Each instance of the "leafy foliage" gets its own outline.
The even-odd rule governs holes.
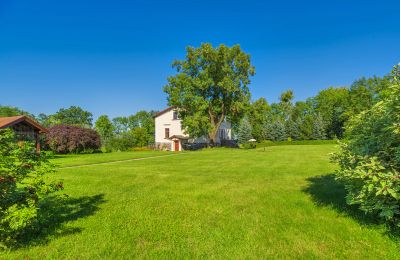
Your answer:
[[[126,151],[135,147],[136,141],[132,131],[128,131],[117,135],[110,139],[108,143],[107,144],[107,149],[111,150],[112,151]]]
[[[31,114],[16,107],[6,106],[1,106],[0,104],[0,117],[8,117],[22,115],[26,115],[32,118],[34,118],[35,117]]]
[[[54,115],[54,119],[60,123],[60,124],[69,125],[74,125],[84,127],[91,127],[92,125],[93,116],[92,113],[88,112],[77,106],[71,106],[70,108],[66,109],[62,108]]]
[[[361,209],[369,213],[376,213],[382,218],[395,224],[400,226],[400,115],[400,78],[399,65],[392,71],[392,82],[390,87],[384,98],[370,109],[363,112],[353,118],[346,127],[346,140],[341,147],[341,151],[333,156],[334,161],[339,162],[340,168],[337,172],[337,178],[345,183],[348,192],[347,197],[348,204],[359,204]]]
[[[271,108],[265,98],[260,98],[251,104],[248,114],[249,114],[248,119],[250,123],[252,130],[252,136],[257,140],[263,140],[263,126],[267,121],[267,115]]]
[[[246,110],[249,104],[250,98],[250,93],[248,87],[250,80],[250,76],[254,75],[254,68],[250,63],[250,56],[242,51],[238,44],[230,48],[224,45],[213,48],[211,44],[207,43],[202,45],[198,48],[188,47],[185,60],[176,61],[172,64],[177,70],[177,75],[168,78],[168,85],[164,86],[164,90],[168,95],[168,104],[178,107],[182,125],[186,132],[192,136],[197,137],[205,135],[209,137],[212,143],[216,143],[217,133],[221,124],[226,117],[234,124],[240,121]]]
[[[54,173],[54,168],[47,160],[44,154],[37,154],[33,144],[28,142],[18,142],[12,130],[3,128],[0,132],[0,247],[7,247],[14,243],[29,230],[38,228],[38,210],[42,202],[52,193],[63,188],[62,182],[49,182],[46,175]]]
[[[103,115],[99,117],[95,123],[95,128],[96,130],[99,134],[100,135],[103,146],[107,146],[107,143],[109,139],[113,137],[114,131],[114,127],[107,115]]]
[[[100,136],[95,130],[76,126],[60,125],[56,125],[49,129],[46,137],[46,141],[51,150],[58,153],[80,153],[93,152],[98,150],[101,146]]]

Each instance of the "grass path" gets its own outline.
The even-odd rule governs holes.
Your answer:
[[[186,153],[181,152],[183,153],[178,153],[162,155],[150,156],[137,158],[118,160],[110,161],[94,163],[84,164],[68,166],[62,166],[57,169],[65,169],[76,168],[92,166],[103,165],[119,163],[122,163],[132,161],[137,161],[151,159],[163,157],[174,156],[186,154]]]
[[[385,227],[345,204],[343,187],[335,181],[331,174],[336,166],[330,163],[328,154],[336,149],[333,145],[268,146],[266,150],[208,149],[179,156],[165,156],[151,159],[64,169],[57,175],[64,180],[65,192],[70,196],[66,203],[49,202],[50,212],[46,228],[42,233],[27,235],[25,245],[20,248],[0,253],[0,259],[130,259],[134,258],[169,259],[183,258],[254,259],[266,258],[293,259],[400,259],[399,239]]]

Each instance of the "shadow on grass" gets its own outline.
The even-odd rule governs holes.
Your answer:
[[[104,197],[104,193],[92,196],[85,196],[77,198],[70,198],[52,197],[45,200],[40,207],[38,214],[38,224],[33,228],[27,231],[22,237],[18,239],[18,243],[13,247],[16,248],[44,244],[48,243],[51,239],[81,232],[83,228],[73,227],[68,227],[64,224],[68,222],[73,221],[93,215],[99,210],[99,205],[105,202]]]
[[[338,212],[354,219],[358,222],[363,225],[370,226],[374,226],[382,224],[378,217],[370,214],[366,214],[359,209],[357,205],[348,205],[346,202],[346,193],[344,185],[336,180],[334,174],[327,174],[329,175],[324,175],[312,177],[308,178],[309,185],[303,190],[306,193],[310,194],[314,202],[319,206],[324,206],[331,207]],[[387,226],[387,235],[396,240],[400,240],[400,230],[397,228],[391,226]]]

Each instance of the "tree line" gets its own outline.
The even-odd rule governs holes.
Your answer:
[[[36,116],[28,112],[22,110],[16,107],[6,106],[0,106],[0,117],[14,116],[19,115],[26,115],[36,120],[49,130],[43,146],[55,151],[63,153],[76,152],[92,152],[102,147],[107,151],[124,151],[136,147],[145,147],[154,143],[154,116],[157,111],[148,111],[142,110],[132,115],[116,117],[111,119],[106,115],[102,115],[93,123],[93,114],[85,110],[78,106],[72,106],[68,108],[61,108],[56,113],[48,115],[41,113]]]
[[[295,96],[292,90],[287,90],[280,95],[279,102],[269,104],[265,98],[259,98],[247,106],[241,120],[232,120],[234,136],[240,143],[244,143],[253,138],[260,142],[267,140],[275,141],[298,140],[317,140],[343,138],[345,126],[349,119],[363,111],[369,109],[388,95],[390,83],[390,76],[378,77],[374,76],[369,78],[363,77],[355,81],[348,87],[329,87],[318,92],[316,96],[308,98],[302,101],[294,101]],[[7,106],[0,106],[0,116],[27,115],[35,119],[44,126],[51,130],[54,126],[63,125],[94,129],[99,134],[102,146],[107,150],[127,150],[133,147],[144,147],[154,143],[154,116],[157,111],[147,111],[143,110],[129,116],[116,117],[111,119],[106,115],[101,115],[93,124],[93,114],[77,106],[59,109],[56,113],[48,115],[42,113],[36,116],[19,108]],[[196,128],[198,121],[190,120],[191,128]]]
[[[269,104],[265,98],[261,98],[251,103],[247,113],[238,126],[237,135],[239,141],[245,142],[247,138],[253,138],[258,141],[269,140],[275,141],[294,140],[311,140],[334,139],[342,139],[344,135],[344,130],[347,123],[351,118],[363,111],[369,109],[388,95],[388,90],[390,83],[390,76],[378,77],[374,76],[369,78],[363,77],[355,81],[348,87],[329,87],[318,92],[316,96],[305,99],[307,100],[294,102],[294,94],[291,89],[282,93],[277,103]]]

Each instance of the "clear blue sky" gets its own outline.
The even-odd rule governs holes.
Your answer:
[[[166,106],[166,97],[162,90],[168,76],[174,73],[170,65],[174,59],[184,58],[186,45],[198,46],[203,42],[210,42],[215,45],[222,43],[229,45],[240,44],[245,51],[250,53],[257,71],[250,87],[254,99],[264,97],[270,102],[276,101],[279,93],[289,88],[293,89],[297,100],[315,95],[319,90],[327,87],[348,85],[361,76],[384,75],[400,60],[400,1],[239,1],[124,1],[0,0],[0,104],[16,106],[35,114],[56,112],[60,107],[78,105],[92,112],[96,116],[107,114],[112,117],[132,114],[141,109],[161,109]]]

